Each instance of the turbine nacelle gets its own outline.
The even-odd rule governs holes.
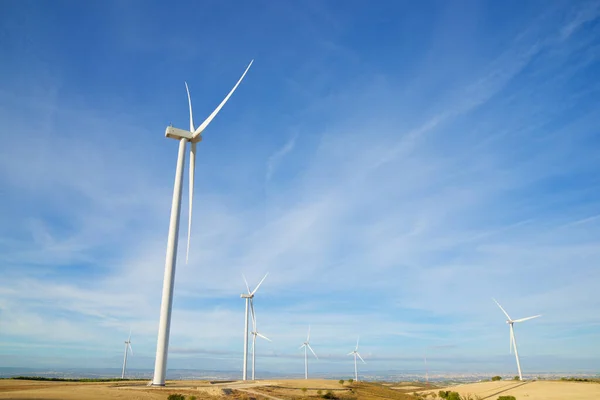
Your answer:
[[[170,138],[177,140],[185,139],[193,143],[196,143],[202,141],[202,134],[195,137],[193,136],[193,132],[173,127],[174,126],[167,126],[165,133],[165,137]]]

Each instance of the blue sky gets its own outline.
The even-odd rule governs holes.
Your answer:
[[[302,373],[301,344],[311,323],[313,347],[322,360],[310,364],[314,372],[352,371],[351,351],[359,334],[366,370],[419,370],[426,352],[433,371],[514,371],[514,358],[508,354],[508,327],[491,298],[496,297],[514,318],[541,313],[544,317],[515,326],[524,371],[597,371],[600,366],[600,268],[600,193],[598,189],[600,105],[600,2],[592,1],[353,2],[318,1],[188,2],[50,2],[4,1],[0,6],[0,138],[0,357],[3,367],[120,367],[124,340],[132,327],[133,369],[153,367],[177,143],[164,137],[166,125],[189,126],[184,80],[190,84],[197,123],[209,114],[231,88],[251,58],[256,60],[241,86],[207,130],[199,147],[190,261],[186,266],[184,245],[179,248],[169,362],[171,368],[241,369],[244,273],[252,285],[269,272],[256,300],[259,329],[274,341],[259,343],[257,369]],[[182,219],[187,217],[187,189],[183,190]]]

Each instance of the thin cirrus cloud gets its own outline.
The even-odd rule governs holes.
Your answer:
[[[450,357],[466,368],[513,367],[506,354],[503,316],[490,299],[495,296],[513,316],[545,314],[518,330],[520,349],[539,370],[592,365],[598,329],[596,288],[599,199],[594,187],[599,157],[596,132],[599,88],[590,77],[597,68],[597,3],[559,4],[549,10],[528,10],[513,25],[481,30],[464,48],[453,48],[441,36],[452,35],[458,21],[433,29],[436,19],[422,21],[432,52],[401,53],[406,65],[395,71],[395,59],[370,57],[364,42],[345,39],[360,23],[350,11],[338,15],[323,4],[317,11],[290,4],[257,11],[259,19],[286,18],[290,10],[312,18],[302,18],[316,47],[304,58],[283,51],[281,62],[255,47],[257,61],[242,85],[214,122],[200,146],[190,264],[178,263],[169,366],[203,367],[205,357],[224,368],[237,368],[243,327],[242,272],[253,282],[270,272],[255,301],[260,329],[274,341],[257,347],[266,369],[278,370],[284,360],[294,360],[309,323],[313,327],[311,341],[325,361],[316,371],[336,370],[358,334],[371,369],[422,368],[418,361],[427,349],[430,366],[451,369]],[[141,75],[127,84],[116,85],[95,69],[105,88],[91,82],[84,97],[78,76],[65,74],[70,67],[45,53],[19,52],[23,60],[41,56],[50,66],[43,75],[35,62],[16,73],[10,63],[3,67],[17,79],[40,76],[39,84],[15,85],[3,78],[0,116],[4,123],[0,153],[0,182],[3,188],[0,233],[0,354],[45,366],[56,349],[63,349],[61,365],[109,366],[120,359],[122,342],[132,326],[136,353],[130,365],[150,369],[154,354],[175,154],[173,143],[162,136],[163,125],[187,126],[185,96],[171,87],[189,75],[200,78],[207,91],[194,90],[195,110],[210,109],[239,73],[229,64],[242,65],[235,42],[221,38],[226,51],[212,62],[228,66],[223,71],[206,60],[201,73],[179,66],[169,75],[155,62],[146,66],[165,80]],[[124,44],[105,42],[117,52],[123,45],[154,62],[159,54],[138,35]],[[261,27],[248,35],[276,51],[281,45]],[[182,51],[173,38],[195,34],[185,30],[161,41],[160,51]],[[28,31],[30,47],[40,46],[45,26]],[[394,30],[372,46],[394,46]],[[285,29],[281,34],[301,48],[307,44]],[[366,19],[365,41],[378,29]],[[86,362],[77,361],[78,346],[86,346]],[[164,96],[143,96],[147,86]],[[65,50],[49,43],[58,54]],[[80,74],[91,73],[81,64]]]

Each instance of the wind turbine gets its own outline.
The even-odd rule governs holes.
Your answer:
[[[187,143],[191,142],[189,181],[189,209],[187,250],[186,255],[186,262],[189,251],[191,232],[191,225],[196,149],[197,143],[201,141],[203,132],[225,104],[241,82],[252,64],[252,60],[233,88],[217,107],[199,127],[195,128],[192,111],[191,99],[188,86],[186,82],[190,117],[190,131],[176,128],[170,126],[166,128],[165,136],[179,141],[179,147],[169,227],[163,287],[154,374],[152,384],[159,386],[165,386],[165,381],[169,338],[175,274],[179,227],[184,162]]]
[[[271,340],[259,332],[258,332],[257,328],[255,311],[253,305],[253,299],[251,299],[250,302],[253,324],[253,331],[250,333],[253,335],[252,344],[252,380],[255,381],[255,354],[256,340],[257,336],[262,338],[270,342]]]
[[[427,360],[426,351],[424,355],[425,369],[425,373],[426,383],[428,383],[428,371]]]
[[[307,339],[300,347],[301,350],[304,346],[305,364],[305,379],[308,379],[308,368],[307,353],[307,349],[309,349],[318,360],[318,357],[310,345],[309,340],[310,342],[310,326],[309,324]]]
[[[124,379],[127,361],[128,354],[128,350],[130,351],[133,356],[133,351],[131,345],[131,329],[127,341],[123,342],[125,343],[125,350],[123,366],[121,379]]]
[[[249,306],[253,307],[252,308],[252,316],[254,320],[253,299],[255,294],[263,282],[267,278],[268,272],[259,283],[253,291],[251,291],[247,282],[245,276],[243,276],[246,286],[248,293],[243,293],[239,296],[245,299],[245,320],[244,343],[243,371],[243,380],[247,380],[247,366],[248,344],[248,320]]]
[[[536,318],[542,315],[537,315],[529,317],[513,320],[511,318],[508,314],[497,301],[493,299],[494,301],[500,308],[506,316],[508,318],[506,322],[510,327],[510,353],[512,353],[513,346],[514,348],[517,365],[518,368],[519,378],[522,382],[523,379],[517,347],[513,324]]]
[[[354,355],[355,382],[356,381],[358,382],[357,363],[357,355],[361,360],[362,362],[366,364],[366,362],[362,358],[358,352],[359,339],[358,337],[356,346],[354,350],[346,355]]]

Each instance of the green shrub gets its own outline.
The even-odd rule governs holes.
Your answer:
[[[345,381],[342,379],[340,379],[339,382],[342,386],[343,385]]]
[[[322,394],[322,390],[318,389],[320,390],[317,390],[317,393],[320,397]]]
[[[181,394],[171,394],[168,396],[168,400],[185,400],[185,396]]]
[[[197,397],[193,395],[191,396],[190,396],[188,400],[197,400]]]
[[[355,381],[351,378],[347,380],[349,381],[348,382],[351,384]]]
[[[307,388],[305,387],[304,387],[300,389],[303,391],[301,392],[306,393],[307,392]]]
[[[458,392],[450,392],[448,395],[447,400],[462,400],[461,397]]]
[[[322,398],[327,399],[337,399],[337,398],[331,390],[328,390],[323,396],[322,394]]]
[[[490,379],[493,381],[498,381],[502,380],[502,377],[500,376],[494,376]]]
[[[438,393],[439,397],[443,399],[447,399],[449,392],[450,391],[446,391],[440,390]]]
[[[508,396],[502,396],[498,397],[498,400],[516,400],[516,398],[515,397],[511,395],[506,395]]]
[[[520,377],[519,376],[515,376],[514,375],[513,380],[519,381],[520,379]]]

